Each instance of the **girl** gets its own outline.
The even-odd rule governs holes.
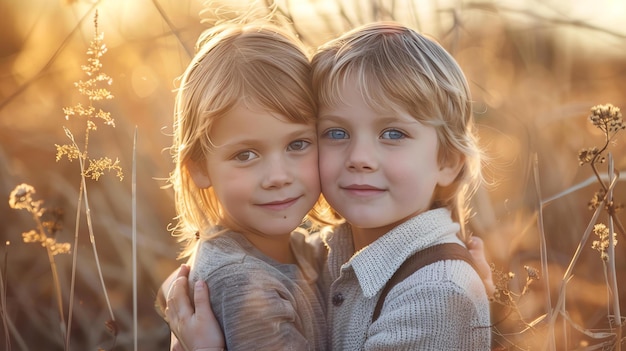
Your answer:
[[[179,222],[176,231],[185,245],[182,257],[191,256],[191,281],[204,281],[211,286],[211,302],[229,350],[273,349],[325,350],[327,338],[321,296],[316,284],[317,277],[316,256],[299,227],[320,197],[315,121],[317,110],[311,86],[310,64],[300,42],[286,31],[268,24],[231,24],[216,26],[202,35],[198,42],[198,51],[183,75],[176,99],[172,153],[176,165],[170,181],[173,186]],[[308,218],[322,221],[318,204]]]

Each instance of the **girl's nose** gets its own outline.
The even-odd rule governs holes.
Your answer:
[[[293,180],[293,176],[291,171],[290,166],[287,161],[284,157],[271,157],[268,161],[264,169],[264,173],[265,173],[262,177],[262,188],[279,188],[291,183]]]

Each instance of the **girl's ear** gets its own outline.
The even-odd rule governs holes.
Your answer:
[[[211,183],[206,166],[207,165],[203,163],[198,161],[188,159],[184,164],[187,169],[189,174],[198,188],[205,189],[210,187]]]
[[[454,182],[462,169],[464,165],[465,158],[463,155],[456,153],[451,153],[447,155],[444,163],[440,167],[438,179],[438,183],[437,183],[440,187],[444,187],[448,186]]]

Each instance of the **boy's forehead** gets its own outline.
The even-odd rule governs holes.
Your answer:
[[[393,93],[382,88],[380,83],[374,80],[365,81],[354,78],[349,79],[351,80],[346,80],[336,89],[335,96],[325,100],[330,101],[325,105],[323,104],[319,107],[329,109],[343,107],[354,107],[355,104],[365,104],[370,109],[382,115],[394,115],[400,112],[405,112],[411,108],[395,98]]]

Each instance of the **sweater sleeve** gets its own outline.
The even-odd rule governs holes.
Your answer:
[[[380,316],[370,327],[364,349],[369,351],[380,350],[490,350],[490,330],[488,320],[484,319],[488,311],[481,311],[485,306],[479,296],[450,280],[425,280],[418,274],[414,274],[392,289],[387,297]]]
[[[227,349],[231,351],[244,350],[309,350],[308,342],[296,325],[300,323],[293,297],[283,284],[265,270],[253,265],[249,265],[244,262],[225,266],[213,272],[206,280],[210,288],[211,302],[213,310],[224,331]]]

